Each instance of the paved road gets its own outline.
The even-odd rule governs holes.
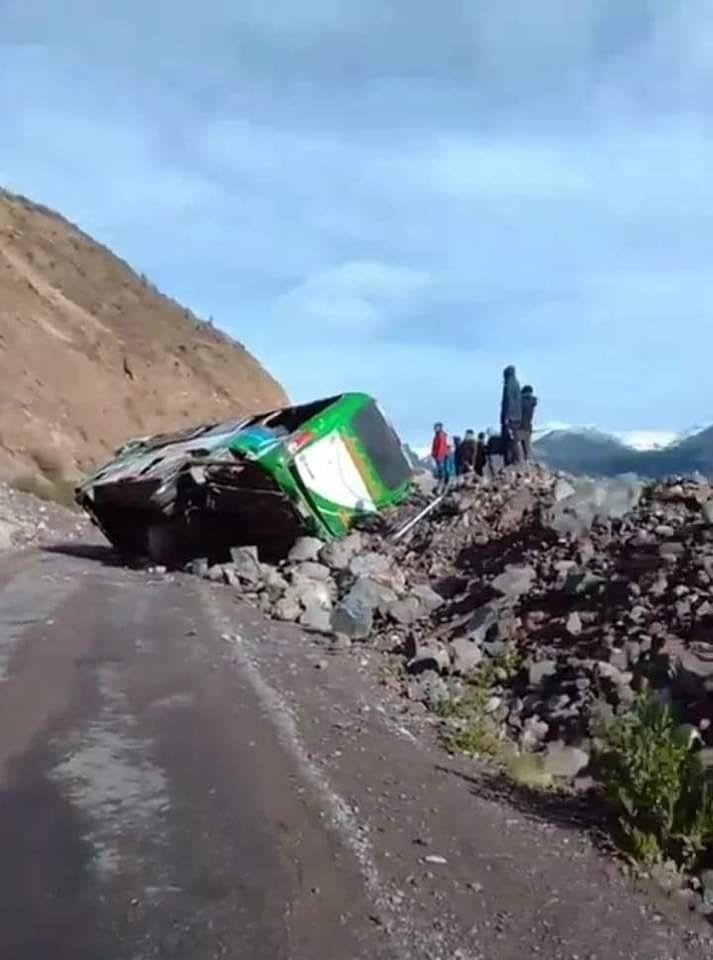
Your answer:
[[[267,626],[223,590],[186,578],[156,577],[111,566],[107,554],[78,556],[56,551],[0,557],[0,851],[0,956],[9,960],[118,960],[244,958],[252,960],[447,958],[466,960],[523,960],[527,958],[682,960],[712,955],[699,936],[685,936],[646,904],[576,830],[531,818],[498,800],[486,800],[468,768],[455,768],[416,743],[394,706],[377,694],[367,656],[348,654],[337,662],[295,631]],[[443,857],[445,864],[424,862],[429,855]]]

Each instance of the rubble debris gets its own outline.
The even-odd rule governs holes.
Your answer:
[[[519,750],[537,753],[543,776],[573,780],[585,771],[594,718],[626,708],[641,690],[652,688],[681,703],[682,720],[695,726],[702,749],[713,752],[710,697],[713,692],[713,532],[700,507],[713,499],[713,489],[705,484],[679,481],[644,485],[630,478],[591,483],[532,468],[457,487],[401,541],[387,534],[403,528],[403,517],[420,513],[424,500],[418,491],[392,515],[385,514],[386,530],[355,532],[345,539],[297,553],[277,567],[260,564],[260,600],[263,608],[279,619],[298,621],[337,637],[342,645],[370,643],[402,665],[395,679],[405,697],[433,708],[458,698],[473,683],[482,687],[485,708],[503,738]],[[553,530],[551,520],[558,496],[589,522],[583,532]]]
[[[88,520],[81,514],[58,503],[40,498],[31,493],[15,488],[11,485],[0,481],[0,551],[56,541],[59,537],[67,541],[85,536],[89,528]]]
[[[262,558],[285,556],[292,549],[292,560],[316,561],[325,542],[346,535],[355,523],[403,501],[411,488],[412,465],[398,436],[376,402],[366,394],[348,393],[241,419],[197,427],[128,442],[107,463],[77,486],[75,499],[118,550],[129,558],[149,556],[158,563],[207,556],[215,562],[226,560],[230,547],[259,544]]]

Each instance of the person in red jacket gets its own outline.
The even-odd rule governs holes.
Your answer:
[[[447,480],[447,464],[449,453],[449,443],[447,434],[445,431],[442,423],[436,423],[434,427],[434,434],[431,451],[431,456],[435,465],[435,473],[438,480],[444,484]]]

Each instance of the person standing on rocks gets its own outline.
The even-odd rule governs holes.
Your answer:
[[[463,475],[462,448],[463,441],[460,436],[454,436],[453,441],[454,471],[456,477]]]
[[[478,434],[477,442],[475,446],[474,469],[475,474],[479,477],[483,477],[488,459],[486,434],[483,431]]]
[[[522,414],[520,434],[520,443],[523,457],[525,461],[530,461],[532,452],[532,443],[533,425],[535,410],[537,406],[537,398],[531,385],[527,385],[522,388],[521,400]]]
[[[466,475],[470,474],[475,471],[477,447],[474,432],[471,428],[465,431],[465,437],[460,448],[460,452],[461,474]]]
[[[519,463],[521,459],[521,449],[519,433],[522,422],[522,394],[514,366],[507,366],[503,373],[503,388],[501,406],[501,431],[504,449],[505,465],[507,466]]]
[[[447,483],[447,466],[449,451],[448,437],[444,429],[443,424],[439,422],[434,425],[434,434],[431,451],[431,457],[434,463],[435,469],[435,475],[439,483]]]

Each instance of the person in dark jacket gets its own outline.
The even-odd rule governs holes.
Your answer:
[[[453,441],[454,472],[455,476],[461,476],[463,472],[462,457],[461,449],[462,447],[462,438],[459,436],[454,436]]]
[[[522,388],[521,401],[522,413],[520,433],[520,443],[523,456],[526,461],[530,460],[532,451],[532,439],[534,416],[537,405],[537,398],[531,385],[527,385]]]
[[[503,374],[503,388],[501,406],[501,431],[505,452],[505,465],[517,464],[520,460],[520,448],[519,432],[521,428],[522,414],[522,395],[514,366],[507,366]]]
[[[482,432],[478,434],[475,450],[474,469],[476,476],[483,477],[488,458],[487,453],[486,434]]]
[[[474,431],[470,429],[466,430],[465,437],[460,446],[460,459],[462,474],[470,474],[475,471],[476,451],[476,444]]]

